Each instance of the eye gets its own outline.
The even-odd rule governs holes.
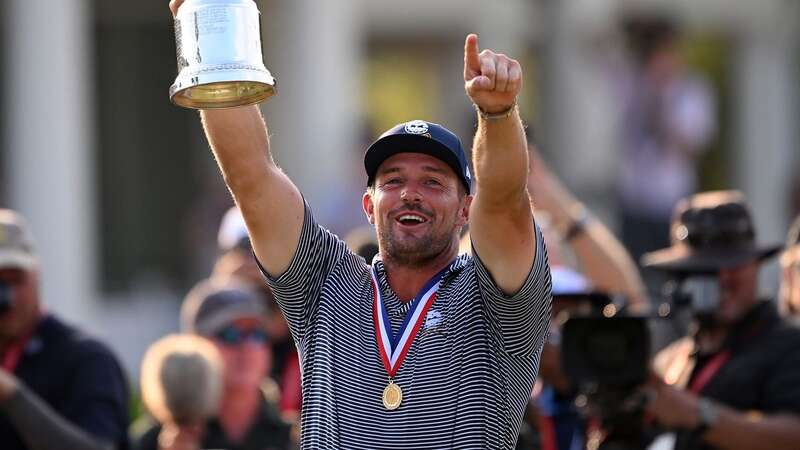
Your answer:
[[[435,179],[428,179],[426,182],[427,185],[434,186],[442,186],[442,184],[439,180]]]

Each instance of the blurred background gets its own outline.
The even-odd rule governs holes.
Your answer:
[[[519,58],[525,71],[525,89],[519,101],[530,132],[544,156],[564,182],[638,254],[637,233],[666,241],[667,230],[660,228],[676,197],[698,189],[739,188],[750,198],[761,241],[782,241],[790,219],[800,208],[800,1],[794,0],[694,0],[647,1],[583,0],[337,0],[260,0],[265,64],[277,78],[279,95],[263,105],[276,159],[303,191],[321,223],[340,235],[367,223],[359,206],[365,183],[361,156],[368,142],[396,122],[420,118],[446,124],[469,143],[476,116],[463,90],[463,40],[468,32],[478,32],[481,46]],[[19,209],[32,224],[43,262],[44,301],[48,307],[106,340],[120,357],[134,380],[147,345],[178,327],[178,306],[188,287],[207,275],[217,254],[216,233],[222,215],[232,203],[208,149],[196,112],[172,106],[166,93],[176,74],[173,26],[166,0],[130,1],[68,0],[0,0],[0,206]],[[774,267],[766,268],[762,285],[773,290],[779,281]],[[677,147],[665,155],[659,147]]]

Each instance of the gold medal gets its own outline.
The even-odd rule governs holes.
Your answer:
[[[384,407],[388,410],[395,410],[399,408],[403,399],[403,394],[401,388],[393,380],[405,359],[413,341],[426,316],[426,312],[436,299],[436,293],[446,269],[441,271],[431,279],[413,301],[402,325],[402,329],[398,330],[398,334],[394,334],[382,299],[376,270],[374,265],[371,271],[372,284],[374,296],[373,307],[373,314],[375,329],[375,336],[378,352],[389,379],[389,383],[383,391],[382,399]],[[397,342],[392,341],[397,338]]]
[[[389,410],[393,410],[397,409],[400,405],[402,401],[402,391],[400,387],[391,380],[384,390],[382,398],[385,408]]]

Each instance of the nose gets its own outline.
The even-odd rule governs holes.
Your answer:
[[[731,288],[735,287],[739,277],[740,268],[736,267],[731,268],[724,268],[720,269],[718,273],[719,281],[719,285],[721,289]]]
[[[405,187],[401,193],[401,198],[404,202],[413,203],[417,203],[422,201],[422,197],[418,189],[410,185]]]

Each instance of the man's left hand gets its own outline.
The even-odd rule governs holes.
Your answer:
[[[479,52],[478,39],[477,35],[471,34],[466,37],[464,59],[464,71],[465,89],[472,102],[487,113],[499,113],[507,110],[512,107],[523,85],[522,70],[519,62],[503,54],[499,54],[487,49]]]

